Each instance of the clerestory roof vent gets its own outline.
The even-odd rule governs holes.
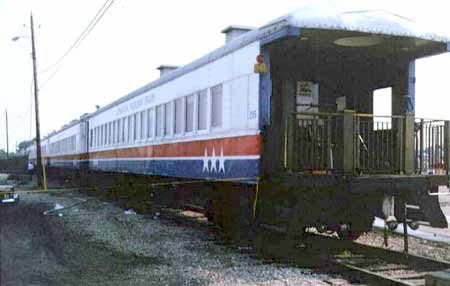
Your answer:
[[[176,66],[170,65],[162,65],[157,68],[160,72],[160,77],[162,77],[162,76],[175,70],[180,67]]]
[[[234,39],[254,29],[253,27],[241,26],[235,25],[231,25],[221,31],[223,33],[226,35],[225,43],[227,44],[228,43]]]

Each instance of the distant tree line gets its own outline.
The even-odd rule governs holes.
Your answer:
[[[15,152],[9,152],[9,158],[15,157],[18,156],[24,156],[28,154],[28,150],[30,146],[31,146],[35,143],[35,139],[30,139],[32,140],[26,140],[19,143]],[[0,160],[3,160],[8,158],[7,153],[4,149],[0,149]]]

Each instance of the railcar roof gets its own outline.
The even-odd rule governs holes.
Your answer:
[[[393,36],[408,37],[418,38],[433,41],[446,43],[450,42],[450,33],[444,31],[444,27],[432,27],[423,23],[418,23],[412,20],[397,14],[381,9],[367,9],[365,1],[360,1],[327,0],[323,1],[314,1],[293,12],[268,23],[266,26],[284,22],[291,26],[303,28],[321,29],[347,31]]]
[[[259,28],[251,31],[231,41],[227,44],[223,46],[187,65],[179,68],[168,74],[130,93],[86,116],[87,119],[133,98],[143,93],[203,66],[245,46],[277,32],[282,29],[290,26],[297,27],[301,29],[320,29],[359,32],[391,36],[410,37],[443,43],[450,43],[450,36],[446,36],[435,33],[433,28],[422,26],[415,22],[399,15],[382,10],[367,10],[357,8],[362,1],[353,2],[347,1],[326,0],[324,1],[314,1],[293,12],[274,20]]]

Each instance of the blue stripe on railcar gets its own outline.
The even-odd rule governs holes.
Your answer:
[[[253,178],[259,176],[260,159],[254,159],[227,160],[224,164],[225,169],[219,169],[218,161],[214,169],[210,161],[206,169],[202,160],[131,160],[133,159],[121,160],[111,159],[109,160],[90,161],[89,168],[95,170],[114,172],[120,172],[161,176],[200,179],[216,179],[239,178]]]

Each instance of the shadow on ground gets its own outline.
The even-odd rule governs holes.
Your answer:
[[[0,205],[0,285],[6,286],[27,285],[108,285],[113,281],[121,285],[126,285],[129,269],[141,266],[155,264],[159,265],[169,263],[157,257],[146,257],[121,253],[102,244],[90,242],[82,234],[72,233],[63,227],[59,217],[53,216],[44,216],[42,212],[51,207],[44,204],[31,205],[27,204],[19,204],[15,205]]]

